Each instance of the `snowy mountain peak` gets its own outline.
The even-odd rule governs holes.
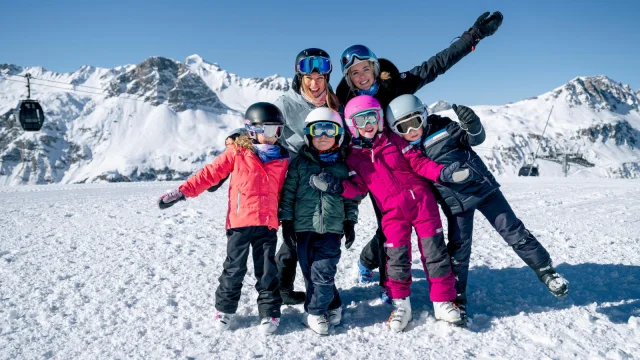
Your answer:
[[[5,75],[16,75],[22,72],[24,68],[11,64],[0,64],[0,74]]]
[[[562,97],[565,101],[574,106],[586,105],[596,111],[608,110],[617,113],[626,114],[632,110],[638,110],[640,107],[638,96],[634,94],[629,85],[624,85],[603,75],[589,77],[577,77],[560,87],[554,90],[550,94],[555,98]]]
[[[133,95],[134,98],[150,102],[153,106],[165,103],[175,111],[182,111],[188,108],[207,107],[225,111],[230,110],[218,98],[214,92],[206,85],[198,75],[190,72],[188,67],[181,63],[164,57],[151,57],[113,80],[109,87],[110,96],[118,96],[122,94]]]
[[[247,78],[243,78],[235,74],[229,72],[221,68],[218,64],[206,62],[203,58],[196,54],[185,58],[184,64],[193,73],[199,75],[202,79],[220,98],[225,104],[236,111],[243,112],[253,103],[257,101],[267,101],[272,102],[289,89],[293,80],[282,77],[277,74],[265,77]]]
[[[451,105],[447,102],[443,100],[438,100],[438,101],[429,106],[428,107],[428,111],[430,114],[451,109]]]

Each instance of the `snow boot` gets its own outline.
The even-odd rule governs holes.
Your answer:
[[[556,272],[554,268],[550,265],[535,271],[538,276],[540,281],[544,283],[552,294],[558,298],[564,297],[569,293],[568,286],[568,282],[566,279]]]
[[[309,327],[312,330],[318,334],[323,336],[328,335],[329,327],[329,322],[325,314],[321,315],[312,315],[304,312],[302,319],[302,323]]]
[[[434,310],[436,319],[441,320],[460,326],[464,323],[462,318],[460,309],[451,301],[447,301],[443,302],[433,302]]]
[[[358,259],[358,282],[361,283],[369,283],[373,281],[373,275],[374,275],[373,271],[364,266]]]
[[[302,292],[290,290],[286,290],[280,289],[280,295],[282,299],[283,303],[283,305],[293,305],[302,304],[306,301],[306,296],[305,292]]]
[[[410,301],[410,296],[405,298],[394,299],[392,300],[395,310],[391,314],[387,322],[391,330],[397,333],[402,332],[407,326],[408,322],[412,320],[412,313]]]
[[[259,326],[259,331],[264,335],[270,335],[276,331],[278,329],[280,321],[280,318],[270,317],[266,317],[261,320],[261,322]]]
[[[214,317],[214,327],[219,331],[225,331],[229,329],[232,320],[233,314],[229,314],[216,310]]]
[[[457,294],[457,296],[455,300],[454,301],[454,305],[457,306],[460,311],[460,316],[462,320],[462,324],[458,325],[461,326],[466,326],[467,324],[467,311],[466,307],[467,303],[466,293],[460,293],[462,294]]]
[[[340,324],[342,316],[342,307],[338,307],[338,308],[332,310],[328,310],[327,317],[329,324],[335,326]]]

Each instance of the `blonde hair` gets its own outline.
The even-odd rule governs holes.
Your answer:
[[[326,95],[326,103],[329,108],[335,111],[338,111],[339,105],[339,101],[337,96],[329,85],[327,79],[327,75],[322,75],[325,80],[325,86],[327,94]],[[300,81],[301,85],[301,89],[308,98],[312,99],[314,98],[309,88],[305,84],[303,80],[304,76],[302,76],[302,81]]]
[[[246,135],[240,135],[235,141],[237,147],[246,148],[255,153],[257,153],[257,151],[253,145],[252,140]]]

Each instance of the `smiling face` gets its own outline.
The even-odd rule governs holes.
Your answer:
[[[421,138],[423,133],[423,128],[421,127],[418,129],[413,129],[409,131],[409,133],[402,136],[405,141],[411,142],[417,140]]]
[[[377,124],[373,125],[368,123],[369,124],[366,124],[365,128],[358,128],[358,131],[360,135],[366,138],[371,139],[375,136],[378,130],[378,126]]]
[[[316,98],[320,96],[326,89],[326,81],[325,76],[315,72],[314,73],[305,75],[302,78],[303,86],[309,93],[312,97]]]
[[[320,136],[322,137],[313,137],[312,140],[312,144],[315,149],[319,151],[323,151],[330,150],[335,144],[335,137],[328,137],[325,135]]]
[[[374,70],[373,65],[370,61],[363,61],[350,67],[348,71],[350,80],[352,84],[361,90],[368,90],[375,82]]]

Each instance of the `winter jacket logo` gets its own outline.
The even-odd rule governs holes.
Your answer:
[[[404,72],[400,74],[400,78],[403,79],[405,79],[407,75],[406,72]]]

